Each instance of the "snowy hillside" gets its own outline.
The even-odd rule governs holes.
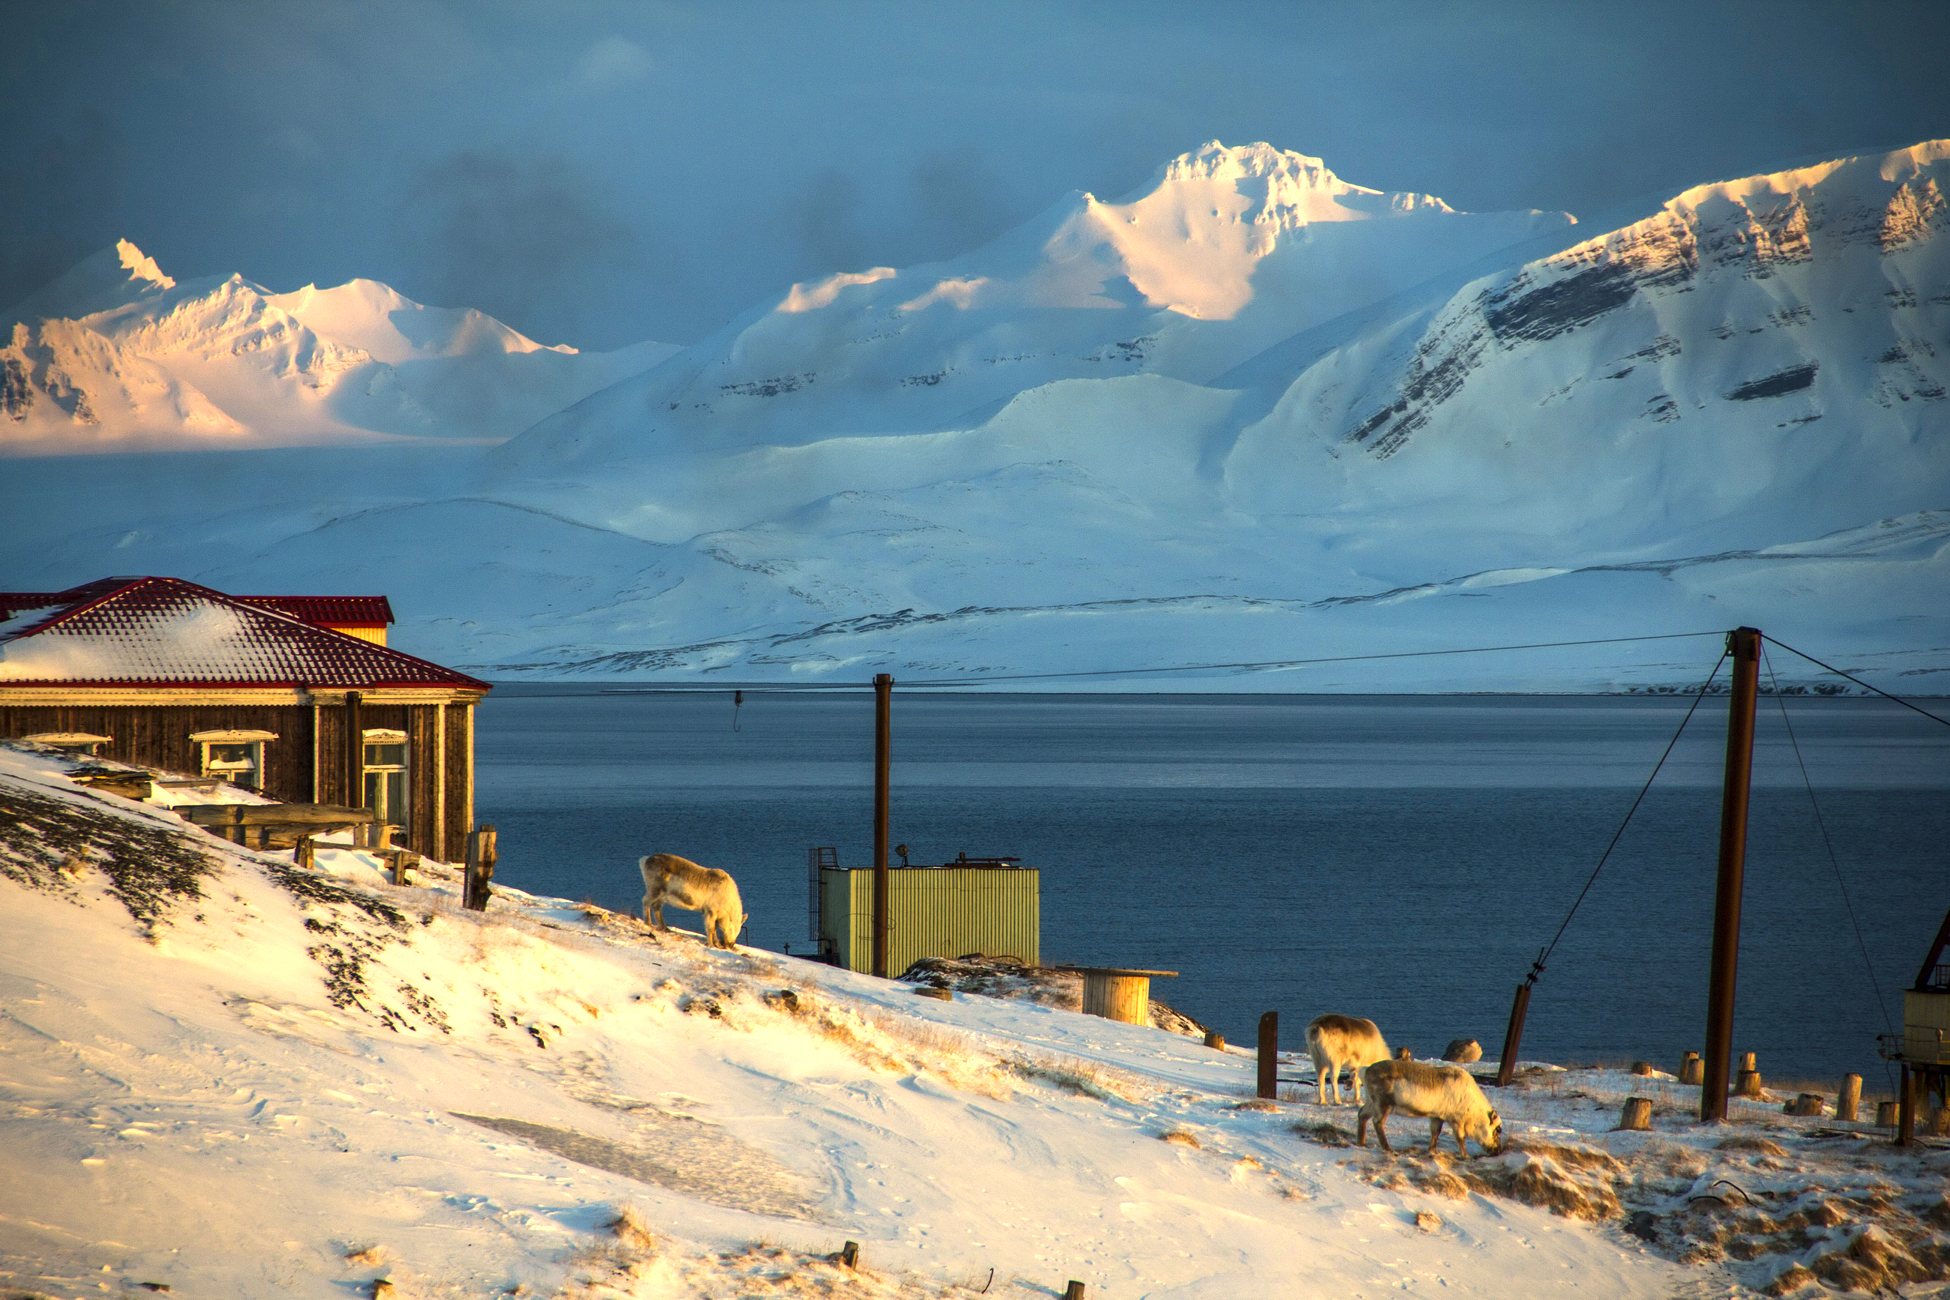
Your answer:
[[[1420,1121],[1393,1119],[1394,1155],[1351,1148],[1352,1106],[1319,1106],[1299,1060],[1283,1059],[1284,1099],[1254,1101],[1251,1055],[1037,1004],[973,995],[921,999],[908,987],[751,949],[725,954],[589,906],[501,891],[485,915],[457,909],[447,868],[397,888],[350,848],[321,849],[317,872],[215,839],[166,812],[75,785],[69,761],[0,748],[0,1120],[10,1176],[0,1180],[0,1286],[20,1295],[373,1296],[686,1296],[1051,1297],[1077,1278],[1093,1297],[1429,1294],[1494,1297],[1828,1294],[1823,1284],[1934,1297],[1950,1247],[1941,1145],[1898,1153],[1864,1124],[1785,1118],[1779,1098],[1736,1104],[1733,1124],[1700,1129],[1684,1116],[1697,1094],[1665,1077],[1527,1067],[1519,1087],[1497,1091],[1507,1149],[1466,1161],[1420,1155]],[[1653,1099],[1655,1132],[1610,1133],[1626,1091]],[[861,1244],[858,1273],[832,1258],[848,1240]]]
[[[1556,213],[1465,215],[1426,195],[1382,193],[1341,182],[1318,160],[1260,145],[1195,150],[1116,204],[1078,195],[952,263],[836,274],[754,308],[714,336],[565,408],[499,447],[377,462],[294,452],[210,463],[158,499],[155,460],[102,463],[81,500],[58,462],[18,461],[18,533],[0,557],[18,585],[61,586],[115,572],[173,572],[226,589],[383,589],[402,612],[401,645],[486,676],[856,678],[885,669],[906,680],[1250,663],[1756,626],[1907,692],[1941,691],[1950,659],[1950,141],[1695,187],[1599,231]],[[1472,659],[1420,659],[1149,679],[1193,689],[1643,689],[1695,681],[1716,653],[1703,641]],[[358,285],[256,301],[381,367],[440,332]]]
[[[133,245],[121,240],[3,314],[10,341],[0,349],[0,454],[67,454],[111,451],[374,442],[417,437],[495,442],[676,350],[653,342],[601,355],[539,345],[478,312],[424,307],[373,281],[356,280],[332,289],[273,294],[236,276],[178,284]]]

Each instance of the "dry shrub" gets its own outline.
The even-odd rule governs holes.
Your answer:
[[[1717,1145],[1715,1150],[1741,1152],[1751,1152],[1761,1155],[1778,1158],[1785,1158],[1787,1154],[1784,1148],[1768,1139],[1742,1135],[1738,1135],[1721,1140]]]
[[[633,1205],[625,1205],[603,1226],[624,1246],[647,1253],[656,1250],[656,1240],[639,1211]]]
[[[1149,1089],[1134,1077],[1081,1060],[1044,1055],[1020,1054],[1004,1062],[1005,1066],[1021,1078],[1046,1083],[1102,1101],[1139,1101],[1149,1094]]]
[[[386,1249],[383,1245],[374,1244],[369,1246],[357,1247],[345,1252],[343,1258],[350,1267],[372,1267],[383,1263],[388,1256]]]
[[[1261,1112],[1278,1112],[1280,1108],[1278,1103],[1272,1100],[1254,1097],[1250,1099],[1234,1103],[1230,1108],[1234,1110]]]
[[[1462,1178],[1441,1167],[1413,1175],[1411,1179],[1417,1187],[1426,1192],[1456,1200],[1466,1200],[1472,1192],[1469,1184]]]
[[[1301,1136],[1320,1145],[1332,1147],[1346,1147],[1354,1145],[1354,1134],[1339,1125],[1322,1121],[1304,1121],[1293,1125],[1292,1131]]]
[[[1815,1283],[1815,1276],[1810,1270],[1798,1263],[1791,1263],[1762,1288],[1764,1293],[1770,1296],[1779,1297],[1788,1295]]]
[[[1455,1175],[1472,1189],[1539,1207],[1566,1218],[1595,1222],[1622,1214],[1612,1178],[1624,1172],[1622,1165],[1607,1154],[1590,1149],[1546,1143],[1513,1144],[1504,1154],[1491,1159],[1457,1163]]]
[[[1418,1210],[1415,1215],[1415,1224],[1418,1229],[1427,1233],[1435,1233],[1441,1229],[1443,1222],[1439,1216],[1427,1210]]]
[[[1812,1260],[1809,1267],[1815,1276],[1841,1289],[1875,1292],[1894,1291],[1903,1283],[1928,1280],[1934,1276],[1929,1269],[1879,1228],[1873,1225],[1864,1228],[1845,1244]]]
[[[1160,1139],[1167,1143],[1188,1147],[1195,1150],[1201,1149],[1201,1144],[1195,1135],[1186,1130],[1175,1129],[1159,1135]]]

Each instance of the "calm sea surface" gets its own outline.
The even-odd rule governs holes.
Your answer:
[[[1566,913],[1684,714],[1686,699],[1580,698],[896,694],[891,833],[917,864],[1007,854],[1041,870],[1044,961],[1177,969],[1153,994],[1240,1042],[1251,1042],[1260,1011],[1279,1010],[1287,1047],[1324,1010],[1373,1017],[1392,1041],[1428,1055],[1467,1035],[1498,1051],[1513,990]],[[833,844],[843,865],[871,865],[872,694],[747,693],[740,711],[726,694],[600,693],[597,688],[517,686],[498,689],[479,712],[478,820],[498,825],[503,883],[635,911],[642,893],[636,857],[667,850],[734,873],[752,918],[742,942],[808,953],[806,848]],[[1734,1050],[1759,1052],[1764,1075],[1833,1078],[1850,1069],[1884,1083],[1873,1037],[1887,1028],[1950,900],[1950,729],[1885,702],[1799,698],[1787,706],[1835,857],[1831,859],[1775,700],[1761,700]],[[1704,702],[1553,955],[1532,1002],[1523,1055],[1562,1061],[1651,1059],[1665,1069],[1702,1044],[1726,702]]]

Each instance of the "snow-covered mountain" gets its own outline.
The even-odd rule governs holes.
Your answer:
[[[47,515],[64,540],[0,557],[66,583],[139,567],[228,586],[386,590],[404,614],[403,645],[487,675],[853,677],[874,670],[941,678],[1306,659],[1449,646],[1588,639],[1752,625],[1929,689],[1950,669],[1950,208],[1950,141],[1691,188],[1593,228],[1558,214],[1463,215],[1427,195],[1385,195],[1342,183],[1317,160],[1263,146],[1209,146],[1168,163],[1147,187],[1113,205],[1080,195],[948,264],[835,275],[759,305],[710,338],[561,410],[499,448],[373,476],[370,463],[308,460],[241,506],[233,486],[197,484],[170,506]],[[1704,641],[1492,659],[1386,661],[1206,683],[1297,689],[1535,689],[1673,685],[1698,676],[1717,651]],[[140,495],[139,462],[107,476]]]
[[[596,355],[540,345],[477,311],[425,307],[372,280],[276,295],[235,275],[179,284],[133,244],[123,241],[98,253],[0,317],[11,338],[0,350],[0,454],[68,454],[108,451],[373,442],[417,438],[500,440],[626,375],[655,364],[677,349],[656,342]]]

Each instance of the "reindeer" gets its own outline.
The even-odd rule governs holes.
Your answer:
[[[1335,1105],[1342,1104],[1339,1075],[1343,1065],[1352,1068],[1354,1101],[1357,1106],[1362,1102],[1362,1069],[1372,1063],[1389,1059],[1390,1051],[1377,1026],[1370,1020],[1334,1014],[1325,1014],[1315,1018],[1307,1028],[1307,1044],[1316,1071],[1320,1105],[1326,1105],[1329,1080],[1332,1084]]]
[[[1502,1148],[1502,1124],[1499,1114],[1491,1107],[1474,1077],[1459,1066],[1422,1063],[1411,1060],[1385,1060],[1365,1068],[1368,1097],[1359,1110],[1356,1144],[1364,1147],[1367,1126],[1372,1118],[1381,1147],[1392,1154],[1383,1124],[1392,1110],[1431,1119],[1430,1155],[1435,1153],[1444,1121],[1451,1124],[1460,1154],[1469,1159],[1466,1139],[1473,1136],[1486,1154],[1495,1154]]]
[[[644,921],[660,931],[669,931],[662,914],[666,904],[702,913],[703,919],[706,945],[735,951],[735,941],[747,919],[736,883],[726,871],[705,867],[675,855],[662,853],[642,857],[639,863],[646,891],[642,904]]]

